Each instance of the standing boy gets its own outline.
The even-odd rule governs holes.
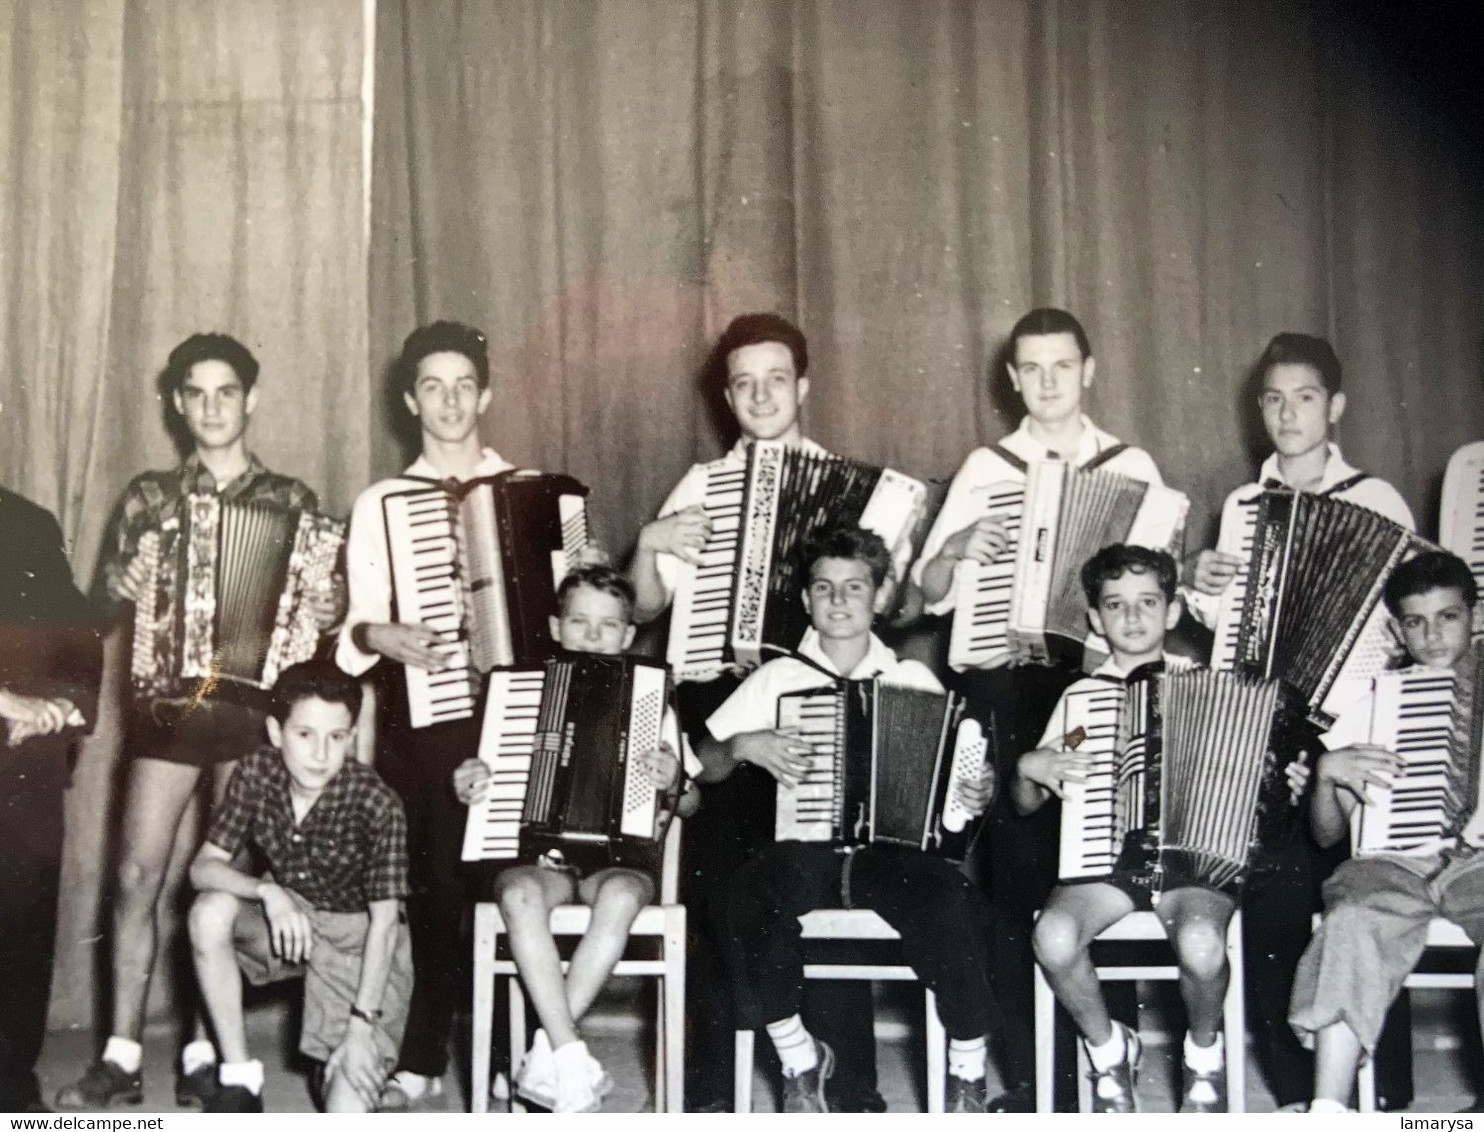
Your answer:
[[[411,989],[411,952],[401,904],[407,892],[406,828],[400,802],[374,772],[351,757],[354,729],[363,696],[358,682],[325,661],[290,666],[276,682],[267,745],[239,763],[189,873],[199,894],[190,910],[189,927],[198,980],[220,1048],[219,1089],[208,1102],[208,1112],[262,1112],[263,1064],[249,1056],[242,1007],[242,977],[257,985],[303,976],[306,982],[299,1052],[322,1064],[321,1100],[327,1112],[374,1112],[386,1077],[395,1062]],[[246,847],[267,862],[266,875],[250,875],[233,866],[234,857]]]
[[[267,697],[230,702],[203,686],[199,695],[181,701],[137,699],[129,705],[124,748],[128,763],[128,784],[120,830],[120,856],[112,924],[112,1030],[102,1053],[78,1081],[58,1092],[58,1107],[99,1109],[115,1102],[138,1105],[142,1096],[142,1033],[150,979],[156,958],[158,914],[168,861],[184,811],[205,774],[218,797],[235,762],[262,743]],[[173,406],[190,435],[194,449],[179,468],[136,476],[122,495],[105,539],[96,585],[100,601],[122,619],[126,604],[139,600],[147,573],[140,540],[178,517],[185,496],[217,494],[224,502],[316,511],[316,495],[297,479],[271,472],[246,448],[246,430],[258,402],[258,362],[247,348],[229,335],[194,334],[171,351],[164,374]],[[176,1104],[198,1107],[212,1094],[216,1053],[200,1030],[182,1052],[176,1087]],[[318,623],[326,631],[336,623],[338,601],[327,592],[315,597]]]

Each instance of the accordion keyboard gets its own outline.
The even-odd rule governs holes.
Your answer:
[[[842,800],[843,783],[840,779],[844,739],[838,699],[831,690],[816,696],[786,697],[780,701],[779,728],[796,728],[802,738],[815,752],[808,757],[809,767],[803,779],[795,788],[778,791],[775,835],[778,840],[831,841],[841,837],[838,816]]]
[[[990,566],[962,559],[958,566],[957,589],[950,644],[949,662],[955,668],[978,667],[1009,657],[1008,631],[1017,553],[1025,494],[1025,485],[1013,481],[989,485],[986,500],[986,515],[1000,519],[1009,538],[1006,546]]]
[[[708,678],[726,666],[730,605],[740,539],[740,523],[746,479],[746,468],[726,466],[709,469],[703,506],[711,524],[711,532],[699,556],[699,564],[681,563],[672,615],[667,658],[678,680]]]
[[[1449,460],[1444,480],[1439,521],[1439,542],[1446,549],[1457,555],[1467,563],[1480,588],[1484,590],[1484,441],[1475,441],[1457,450]],[[1484,627],[1476,618],[1476,630]]]
[[[1431,852],[1447,831],[1448,803],[1452,782],[1450,735],[1452,730],[1455,678],[1451,672],[1423,671],[1388,674],[1376,680],[1371,740],[1395,752],[1403,763],[1390,788],[1368,787],[1368,801],[1360,810],[1355,826],[1354,852]]]
[[[1115,827],[1118,767],[1117,741],[1126,693],[1122,684],[1067,692],[1067,725],[1071,731],[1066,744],[1090,756],[1091,762],[1085,783],[1066,782],[1061,820],[1060,877],[1065,880],[1111,873],[1121,848]]]
[[[491,673],[478,756],[492,771],[483,797],[471,811],[466,828],[462,857],[466,861],[517,857],[522,814],[530,771],[545,678],[544,669]]]
[[[1261,500],[1261,494],[1256,494],[1251,499],[1239,501],[1234,532],[1219,543],[1217,549],[1240,559],[1235,575],[1221,596],[1212,649],[1210,667],[1215,670],[1230,671],[1236,667],[1238,658],[1242,612],[1247,596]]]

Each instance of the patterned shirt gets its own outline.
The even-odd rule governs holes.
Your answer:
[[[247,503],[262,503],[285,509],[318,511],[317,495],[298,479],[269,471],[255,456],[250,455],[248,469],[220,489],[213,475],[194,451],[178,468],[162,471],[148,471],[134,478],[122,494],[105,535],[98,573],[95,582],[95,601],[108,606],[124,601],[119,586],[145,532],[160,529],[165,520],[176,513],[182,499],[189,494],[220,494],[223,500]]]
[[[299,894],[320,910],[343,912],[364,911],[371,902],[407,897],[409,890],[405,816],[399,799],[371,769],[349,758],[299,823],[294,818],[289,792],[291,780],[280,752],[266,745],[237,764],[205,840],[232,855],[249,843],[265,857],[276,883]]]

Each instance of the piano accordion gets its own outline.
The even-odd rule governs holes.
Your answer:
[[[658,873],[663,837],[677,797],[657,791],[639,759],[665,741],[680,759],[681,742],[671,705],[672,690],[667,667],[637,658],[565,653],[539,667],[499,669],[489,674],[478,756],[492,771],[485,796],[469,810],[462,854],[464,861],[515,860],[531,863],[554,849],[565,861],[589,871],[616,865]]]
[[[956,798],[955,785],[960,782],[979,783],[988,773],[988,739],[981,721],[965,715],[963,702],[956,696],[886,684],[878,680],[844,681],[819,689],[781,695],[779,700],[778,727],[798,729],[813,749],[808,773],[798,786],[778,785],[774,839],[781,841],[832,842],[857,845],[892,844],[919,849],[961,862],[973,835],[974,821]]]
[[[1439,542],[1442,547],[1460,557],[1468,564],[1480,591],[1484,593],[1484,439],[1464,445],[1450,457],[1443,481],[1439,526]],[[1474,628],[1476,634],[1484,632],[1484,613],[1476,606]]]
[[[255,693],[271,688],[282,669],[311,658],[320,646],[320,631],[310,599],[327,590],[344,540],[345,524],[311,512],[226,500],[215,494],[191,494],[158,530],[146,531],[138,546],[147,572],[135,605],[131,682],[134,696],[145,701],[195,696],[199,688],[213,686],[214,694],[261,699]]]
[[[1234,537],[1218,548],[1245,560],[1220,599],[1211,658],[1212,669],[1239,671],[1258,678],[1280,678],[1293,689],[1308,716],[1321,727],[1332,723],[1335,706],[1333,693],[1369,679],[1387,668],[1396,653],[1381,598],[1390,573],[1421,543],[1404,528],[1373,511],[1337,499],[1286,490],[1268,490],[1243,503]]]
[[[1191,883],[1231,892],[1245,881],[1257,830],[1260,807],[1275,790],[1286,793],[1286,783],[1267,751],[1281,687],[1276,681],[1256,681],[1231,673],[1188,670],[1137,675],[1126,684],[1114,683],[1069,690],[1064,698],[1068,744],[1091,755],[1091,767],[1084,783],[1066,783],[1061,818],[1059,873],[1062,880],[1092,880],[1122,874],[1154,894]]]
[[[438,672],[406,666],[410,724],[415,728],[474,716],[484,674],[496,667],[543,660],[555,652],[548,619],[557,613],[555,591],[589,540],[586,505],[587,488],[571,477],[520,470],[452,485],[439,484],[387,494],[383,506],[397,620],[425,624],[437,631],[447,645],[447,666]]]
[[[957,565],[955,610],[949,645],[949,664],[956,669],[994,667],[1008,663],[1049,664],[1067,657],[1092,670],[1107,657],[1106,644],[1090,632],[1080,572],[1087,559],[1106,546],[1125,543],[1178,553],[1190,501],[1182,493],[1103,470],[1083,471],[1058,460],[1030,464],[1025,482],[1003,481],[987,488],[986,514],[1003,522],[1010,542],[991,566],[964,559]]]
[[[1484,816],[1481,812],[1481,764],[1484,760],[1484,697],[1479,694],[1484,680],[1484,640],[1477,640],[1453,672],[1419,667],[1383,674],[1375,679],[1370,741],[1399,755],[1402,765],[1388,787],[1367,786],[1365,801],[1353,812],[1351,823],[1352,854],[1358,857],[1376,854],[1429,855],[1457,845],[1460,840],[1472,845],[1484,844]]]
[[[703,507],[711,520],[711,533],[700,553],[700,565],[680,562],[672,613],[667,656],[678,680],[706,680],[734,665],[760,664],[764,645],[792,650],[809,625],[801,600],[803,578],[798,557],[803,544],[825,526],[851,522],[879,534],[890,548],[910,532],[925,504],[926,487],[901,473],[826,454],[813,454],[775,442],[757,441],[749,447],[746,465],[740,469],[729,459],[707,465]]]

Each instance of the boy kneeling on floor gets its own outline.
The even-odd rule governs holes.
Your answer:
[[[257,985],[303,976],[305,987],[300,1052],[323,1064],[319,1099],[329,1112],[374,1112],[385,1079],[396,1062],[412,985],[411,948],[401,906],[408,891],[405,816],[399,799],[370,768],[353,759],[354,730],[362,699],[359,682],[326,662],[309,662],[286,669],[275,684],[267,744],[237,765],[189,873],[198,894],[188,920],[197,976],[220,1050],[219,1087],[208,1111],[262,1111],[263,1064],[249,1056],[242,1005],[242,977]],[[234,866],[234,857],[246,846],[267,862],[268,873],[255,877]]]

